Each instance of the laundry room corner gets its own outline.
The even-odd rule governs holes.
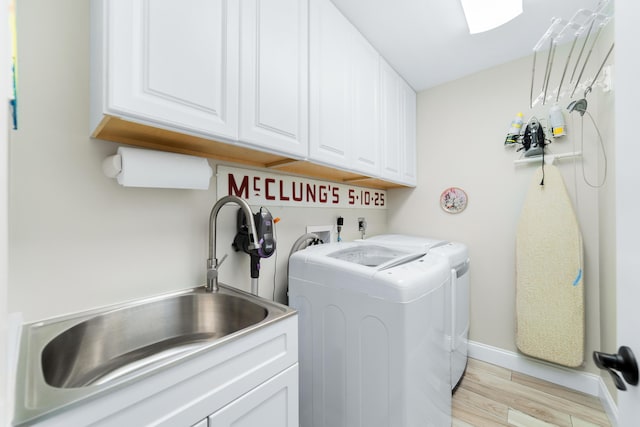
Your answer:
[[[422,427],[498,425],[635,427],[640,416],[640,388],[634,354],[640,354],[640,322],[632,305],[640,299],[634,271],[640,227],[639,170],[634,125],[640,111],[639,5],[611,0],[506,0],[504,5],[478,0],[387,0],[171,1],[155,0],[6,0],[0,11],[0,57],[4,57],[4,147],[0,147],[0,427],[163,425],[177,426]],[[470,5],[483,14],[488,26],[474,26]]]
[[[528,105],[531,70],[531,55],[418,93],[417,121],[418,183],[416,189],[394,189],[389,192],[390,206],[388,217],[388,232],[425,235],[463,242],[468,245],[473,266],[470,282],[470,341],[519,354],[515,342],[516,324],[515,298],[516,288],[515,253],[516,231],[525,196],[536,167],[513,165],[521,155],[503,144],[510,120],[519,111],[529,114]],[[583,233],[584,242],[586,334],[585,361],[581,370],[591,373],[598,372],[590,357],[592,351],[600,348],[600,309],[599,234],[598,193],[585,185],[578,169],[577,179],[572,161],[566,161],[559,165]],[[468,197],[466,208],[458,213],[447,212],[440,207],[441,193],[451,187],[459,187]],[[564,141],[550,145],[553,152],[572,151],[571,143]],[[576,136],[578,131],[575,127],[570,129]],[[590,140],[584,144],[597,143]]]

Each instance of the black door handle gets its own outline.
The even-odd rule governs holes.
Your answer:
[[[616,354],[610,354],[594,351],[592,356],[597,367],[601,369],[607,370],[610,374],[616,386],[620,390],[626,390],[626,386],[623,380],[616,371],[620,372],[627,383],[634,386],[638,384],[639,377],[638,368],[633,352],[629,347],[621,346]]]

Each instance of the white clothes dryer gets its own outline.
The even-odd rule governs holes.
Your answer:
[[[289,304],[299,312],[300,422],[301,427],[401,426],[406,427],[442,426],[451,424],[451,397],[450,356],[445,329],[448,312],[446,300],[451,278],[449,261],[445,257],[426,254],[423,250],[407,250],[369,241],[333,243],[310,247],[292,254],[289,263]]]
[[[467,246],[461,243],[408,235],[394,234],[373,236],[366,241],[386,247],[402,248],[411,251],[423,251],[433,255],[441,256],[448,260],[451,271],[451,280],[450,289],[447,293],[447,304],[450,308],[446,325],[448,346],[451,353],[451,382],[452,390],[458,384],[466,368],[468,353],[469,315],[470,288],[469,271],[470,262]]]

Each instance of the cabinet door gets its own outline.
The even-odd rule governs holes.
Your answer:
[[[306,157],[308,153],[308,2],[299,0],[242,0],[241,4],[240,17],[241,36],[240,47],[240,131],[239,139],[243,142],[301,158]]]
[[[379,54],[358,31],[339,11],[329,0],[312,0],[310,15],[311,26],[310,33],[310,78],[311,84],[310,115],[310,158],[337,167],[373,176],[379,175],[379,134],[378,130],[379,112]]]
[[[413,90],[385,61],[381,59],[381,99],[380,132],[382,137],[381,146],[381,176],[386,179],[405,184],[416,185],[416,95]]]
[[[171,0],[110,0],[105,3],[107,40],[106,113],[120,115],[198,134],[233,139],[237,139],[238,37],[238,2],[226,0],[186,0],[178,2]]]
[[[351,138],[351,68],[350,49],[351,25],[329,0],[311,0],[310,11],[310,135],[309,158],[333,166],[349,168],[350,151],[349,142]]]
[[[380,89],[379,68],[379,54],[354,27],[351,47],[352,75],[352,117],[351,121],[352,129],[352,156],[351,169],[372,176],[378,176],[380,172],[379,155],[379,96]]]
[[[219,427],[253,427],[257,426],[270,427],[298,427],[299,423],[298,406],[298,363],[291,367],[216,412],[209,417],[209,425]]]
[[[401,148],[402,144],[401,138],[402,130],[400,123],[401,103],[400,78],[392,68],[384,60],[380,60],[381,98],[380,133],[382,138],[381,145],[381,173],[383,178],[396,181],[400,181],[402,176],[402,165],[404,153]]]
[[[402,121],[404,128],[404,146],[402,174],[402,183],[415,186],[417,182],[417,160],[416,129],[417,125],[416,116],[417,112],[416,109],[417,105],[416,92],[402,79],[403,106]]]

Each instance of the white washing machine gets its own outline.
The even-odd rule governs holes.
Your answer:
[[[412,251],[423,251],[433,255],[441,256],[447,259],[451,270],[451,287],[447,295],[447,305],[451,307],[450,315],[448,315],[446,327],[448,344],[451,354],[451,381],[452,389],[458,384],[466,368],[468,351],[469,315],[469,268],[470,262],[467,246],[461,243],[440,240],[421,237],[396,234],[390,234],[371,237],[366,241],[386,247],[402,248]]]
[[[289,262],[289,304],[299,312],[300,417],[300,427],[350,427],[354,426],[381,427],[438,427],[451,425],[451,395],[450,354],[446,338],[447,296],[451,278],[450,265],[446,257],[430,255],[420,251],[369,242],[333,243],[309,247],[292,255]]]

